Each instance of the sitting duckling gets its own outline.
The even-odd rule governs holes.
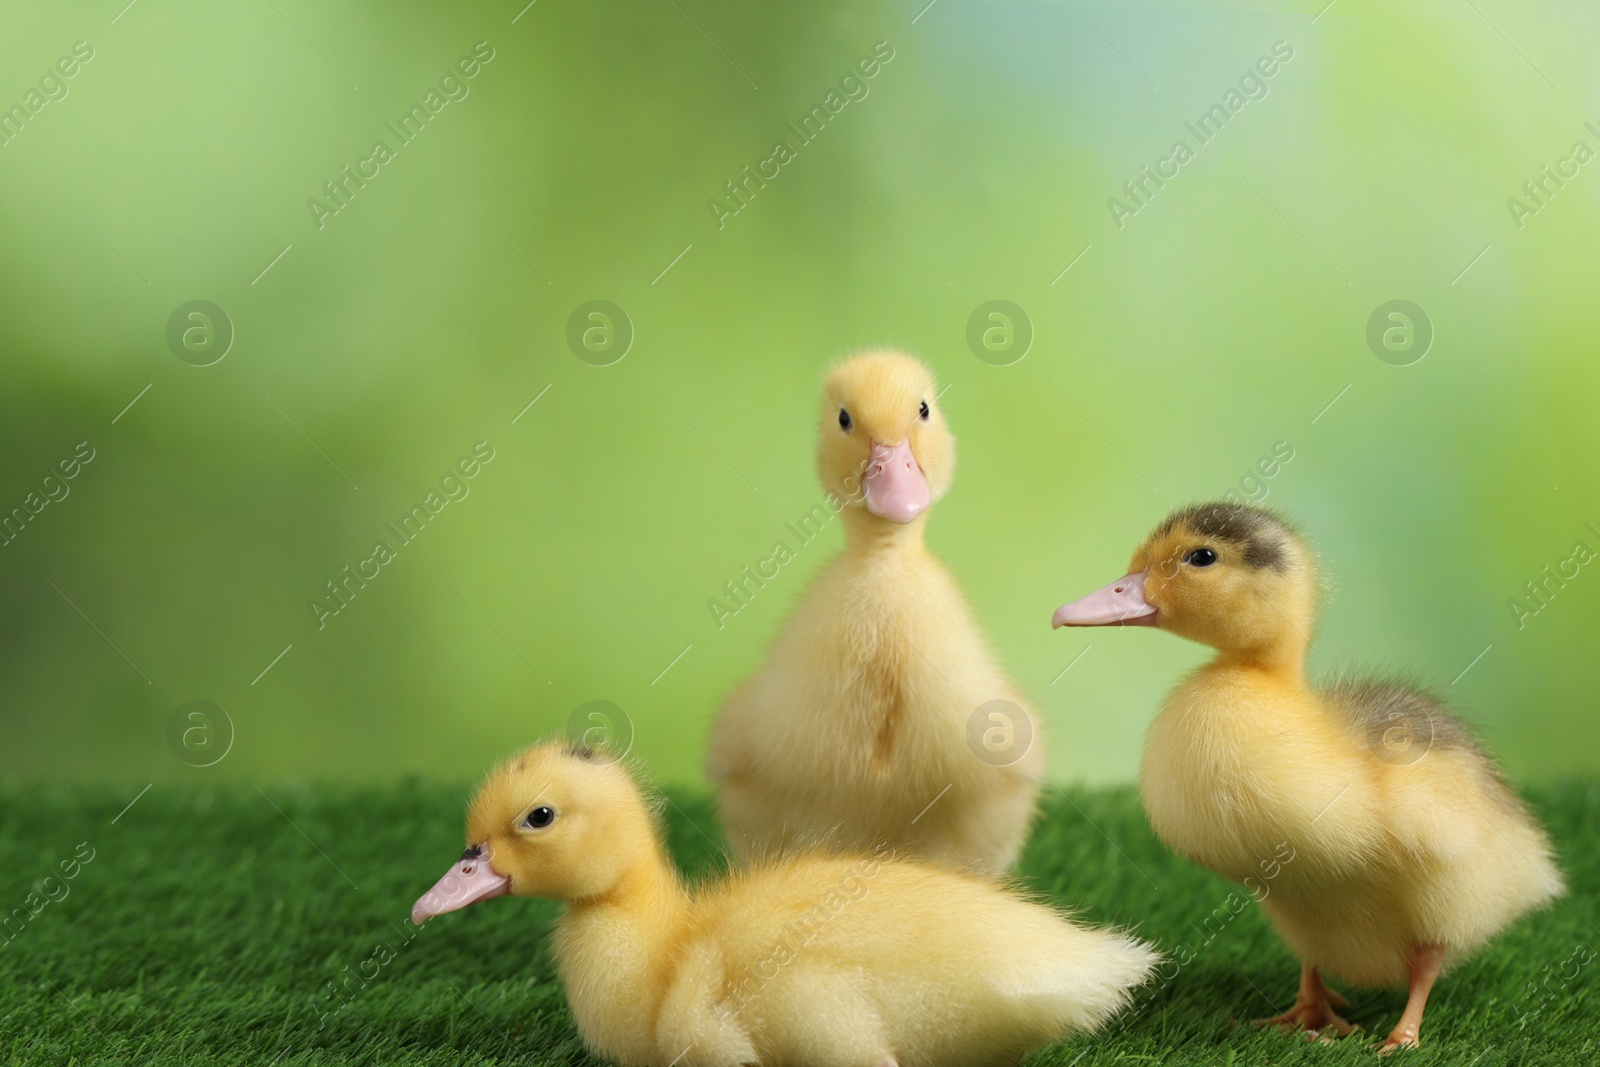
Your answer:
[[[1322,983],[1324,972],[1362,986],[1409,988],[1408,1005],[1383,1047],[1417,1046],[1425,1002],[1436,979],[1523,914],[1564,892],[1548,838],[1464,727],[1428,696],[1396,682],[1343,682],[1321,692],[1308,687],[1304,672],[1315,608],[1314,563],[1302,540],[1279,518],[1258,508],[1217,502],[1173,513],[1136,551],[1126,577],[1055,612],[1053,626],[1145,625],[1157,627],[1213,647],[1219,654],[1172,692],[1149,730],[1141,773],[1143,802],[1154,830],[1175,851],[1237,882],[1272,868],[1262,903],[1281,935],[1303,962],[1299,994],[1293,1009],[1265,1023],[1345,1034],[1354,1029],[1334,1011],[1346,1002]]]
[[[1080,927],[982,876],[897,857],[892,851],[787,855],[690,891],[668,863],[650,805],[625,767],[582,747],[544,742],[493,770],[470,804],[465,856],[412,909],[414,923],[499,895],[540,896],[567,904],[554,934],[554,954],[581,1037],[594,1054],[627,1065],[848,1064],[1006,1064],[1069,1033],[1094,1029],[1115,1013],[1157,960],[1147,946],[1118,932]]]
[[[718,787],[719,814],[736,858],[824,839],[865,849],[884,843],[1000,873],[1016,862],[1033,816],[1044,754],[1036,717],[996,663],[953,578],[923,544],[924,513],[951,485],[955,443],[935,402],[937,387],[929,368],[899,351],[878,351],[854,357],[835,367],[825,382],[818,454],[818,473],[846,527],[846,548],[816,576],[777,638],[763,666],[737,689],[722,708],[710,738],[706,772]]]

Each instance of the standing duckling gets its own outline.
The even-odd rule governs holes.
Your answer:
[[[1076,926],[1055,910],[1023,899],[983,876],[896,857],[893,851],[786,855],[690,891],[668,863],[650,805],[624,767],[582,747],[549,742],[532,747],[491,773],[470,804],[465,855],[412,909],[414,923],[499,895],[540,896],[567,904],[554,934],[554,956],[580,1033],[589,1051],[623,1065],[861,1065],[1002,1065],[1067,1034],[1094,1029],[1116,1012],[1157,961],[1148,947],[1120,933]]]
[[[820,478],[841,511],[847,546],[812,581],[757,672],[737,689],[722,708],[710,738],[706,772],[717,785],[720,816],[736,857],[822,839],[869,849],[883,842],[949,861],[1002,872],[1016,862],[1034,812],[1044,758],[1036,721],[1016,687],[996,664],[955,580],[923,544],[924,513],[951,485],[955,443],[935,402],[937,387],[929,368],[901,352],[881,351],[850,358],[828,374],[823,392],[818,460]]]
[[[1417,1046],[1424,1007],[1435,978],[1479,948],[1514,920],[1564,892],[1548,838],[1467,731],[1433,699],[1400,683],[1344,682],[1319,692],[1307,685],[1304,672],[1315,611],[1314,561],[1299,537],[1279,518],[1258,508],[1219,503],[1183,509],[1165,520],[1133,555],[1129,575],[1056,611],[1053,626],[1143,625],[1157,627],[1217,649],[1217,657],[1174,690],[1150,728],[1140,777],[1144,805],[1155,832],[1174,850],[1236,882],[1276,867],[1262,904],[1281,935],[1302,962],[1299,996],[1290,1011],[1266,1022],[1345,1034],[1354,1029],[1334,1011],[1346,1002],[1322,983],[1324,972],[1358,985],[1409,989],[1408,1004],[1384,1047]]]

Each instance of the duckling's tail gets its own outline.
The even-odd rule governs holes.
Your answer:
[[[1028,986],[1019,999],[1019,1006],[1039,1015],[1038,1021],[1057,1036],[1099,1029],[1132,1001],[1133,990],[1149,980],[1161,958],[1151,946],[1115,929],[1085,927],[1062,921],[1049,942],[1048,955],[1036,958],[1037,964]]]

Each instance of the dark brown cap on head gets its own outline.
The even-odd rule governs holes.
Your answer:
[[[1189,506],[1171,514],[1155,531],[1155,536],[1165,536],[1182,526],[1204,537],[1226,542],[1241,549],[1244,564],[1257,569],[1271,569],[1283,574],[1288,568],[1288,547],[1295,534],[1286,522],[1265,509],[1226,502],[1212,502]]]

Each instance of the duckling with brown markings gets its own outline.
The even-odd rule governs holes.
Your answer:
[[[1157,627],[1217,649],[1217,656],[1172,691],[1149,731],[1141,771],[1142,798],[1154,831],[1174,850],[1232,880],[1243,881],[1286,842],[1294,858],[1280,868],[1262,905],[1302,965],[1299,996],[1290,1011],[1265,1022],[1344,1034],[1353,1028],[1334,1010],[1346,1002],[1322,983],[1326,973],[1358,985],[1407,988],[1409,1002],[1384,1047],[1417,1046],[1425,1002],[1437,977],[1472,954],[1513,921],[1565,891],[1549,840],[1487,754],[1439,702],[1413,687],[1390,681],[1343,682],[1320,690],[1307,685],[1305,670],[1316,601],[1315,562],[1302,540],[1281,518],[1258,508],[1216,502],[1174,513],[1136,550],[1126,577],[1055,612],[1054,626],[1140,625]]]

